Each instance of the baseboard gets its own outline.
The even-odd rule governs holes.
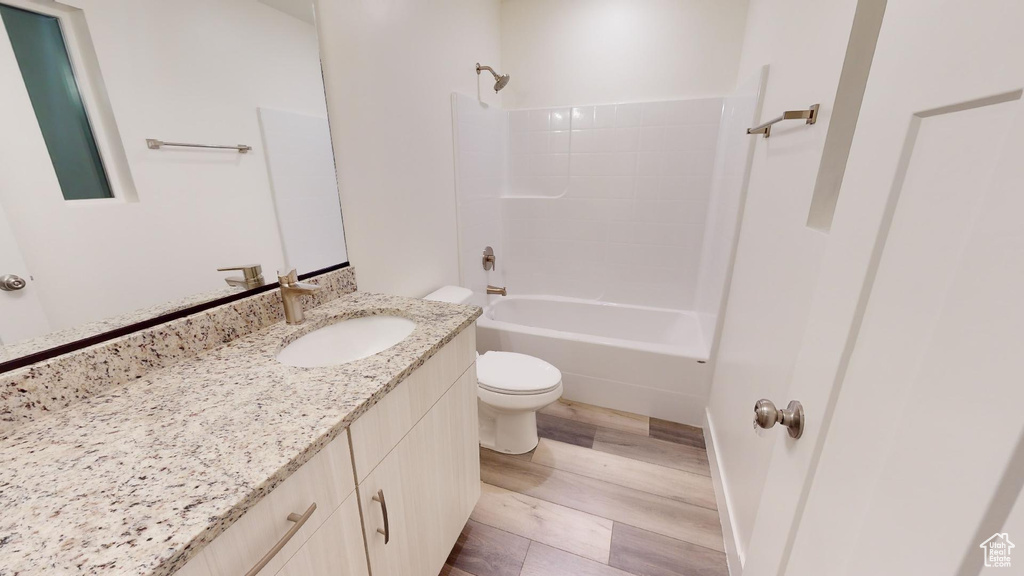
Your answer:
[[[704,421],[704,408],[707,402],[705,398],[644,387],[622,382],[591,377],[563,371],[563,398],[588,404],[676,422],[701,428]]]
[[[707,451],[721,524],[729,572],[731,576],[742,576],[743,566],[741,548],[735,534],[734,528],[735,523],[731,513],[732,509],[725,477],[719,464],[716,448],[716,441],[713,422],[709,409],[705,409],[704,434]]]

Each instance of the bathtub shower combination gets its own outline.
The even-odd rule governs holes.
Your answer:
[[[706,363],[707,353],[696,316],[689,312],[650,308],[554,296],[508,296],[489,305],[478,322],[478,347],[482,350],[508,350],[542,358],[562,370],[565,398],[642,414],[682,421],[702,418],[710,373]],[[697,408],[694,414],[685,414],[692,407]]]
[[[503,350],[535,356],[556,366],[563,374],[564,398],[698,426],[703,423],[719,326],[736,238],[753,140],[744,133],[756,116],[764,72],[729,97],[666,102],[504,111],[458,93],[453,96],[461,283],[474,291],[474,302],[486,309],[478,322],[478,351]],[[492,247],[497,260],[486,271],[481,262],[484,247]],[[507,286],[508,296],[486,295],[487,285]]]

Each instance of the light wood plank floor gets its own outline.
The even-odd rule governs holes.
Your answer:
[[[538,413],[539,446],[529,454],[512,456],[481,449],[482,494],[469,522],[450,556],[441,576],[728,576],[723,540],[702,432],[698,428],[569,401],[561,401]]]

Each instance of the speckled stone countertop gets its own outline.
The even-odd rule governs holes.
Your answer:
[[[163,315],[244,291],[244,288],[226,286],[218,289],[195,294],[99,320],[53,332],[27,340],[5,345],[0,344],[0,362],[18,358],[97,335]]]
[[[75,404],[52,415],[31,422],[0,436],[0,575],[57,574],[171,574],[339,434],[358,417],[478,317],[480,308],[392,296],[355,292],[307,312],[307,322],[299,327],[280,323]],[[384,352],[345,365],[317,368],[291,368],[274,359],[282,345],[318,328],[345,318],[377,314],[400,315],[418,323],[408,338]]]

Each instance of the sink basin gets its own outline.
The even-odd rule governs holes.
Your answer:
[[[406,318],[394,316],[375,315],[346,320],[321,328],[303,336],[288,345],[278,353],[277,360],[286,365],[298,367],[317,367],[339,365],[368,357],[387,349],[404,340],[415,329],[416,323]]]

